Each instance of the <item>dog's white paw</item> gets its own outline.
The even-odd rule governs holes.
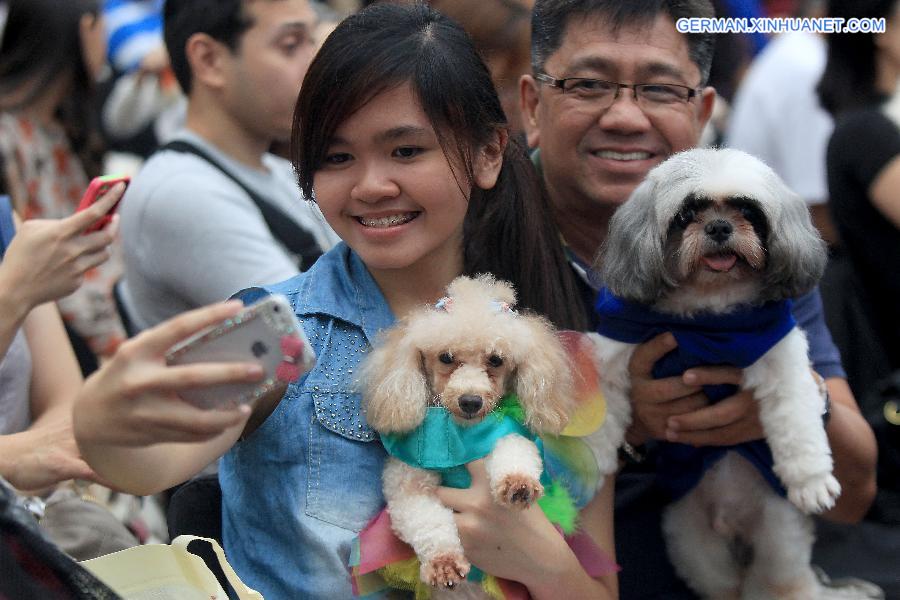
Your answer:
[[[513,473],[503,478],[493,491],[494,501],[503,506],[522,509],[529,507],[543,495],[544,488],[538,480],[526,475]]]
[[[841,485],[831,473],[825,473],[810,478],[799,484],[788,486],[788,499],[805,513],[810,514],[820,513],[833,507],[841,491]]]
[[[439,555],[427,562],[423,561],[420,568],[420,577],[422,581],[432,586],[439,587],[452,588],[466,577],[470,569],[470,564],[462,554],[453,553]]]

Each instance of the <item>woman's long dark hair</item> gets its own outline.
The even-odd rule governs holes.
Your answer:
[[[93,83],[84,62],[80,34],[80,20],[84,14],[99,15],[99,0],[8,0],[8,16],[0,47],[0,110],[17,110],[30,104],[58,77],[72,73],[73,85],[70,94],[59,110],[59,117],[65,128],[74,149],[86,162],[91,163],[95,157],[90,155],[89,142],[90,124],[94,123],[95,117],[91,102]],[[16,93],[16,102],[12,103],[9,96]],[[24,96],[18,96],[24,88]]]
[[[885,95],[876,88],[876,58],[877,50],[874,33],[856,33],[834,33],[826,36],[828,47],[828,56],[825,70],[817,88],[820,101],[823,107],[834,116],[842,112],[875,104]],[[829,0],[828,13],[830,17],[853,18],[889,18],[897,5],[897,0]]]
[[[507,129],[507,123],[489,72],[464,30],[452,20],[423,5],[373,5],[346,19],[328,37],[307,71],[295,111],[291,154],[301,188],[308,199],[312,197],[314,174],[320,169],[331,139],[342,122],[379,93],[404,83],[411,84],[448,157],[460,157],[470,183],[473,179],[472,166],[474,153],[494,139],[498,131]],[[549,206],[535,171],[521,146],[511,139],[505,151],[503,166],[496,185],[490,190],[473,189],[464,223],[464,274],[491,273],[516,285],[520,306],[542,313],[561,328],[586,329],[586,318],[571,267],[567,264]]]

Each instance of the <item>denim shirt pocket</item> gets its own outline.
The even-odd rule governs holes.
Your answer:
[[[366,422],[361,406],[361,395],[342,388],[332,388],[320,385],[310,385],[303,391],[311,396],[314,414],[310,424],[308,454],[308,468],[306,512],[309,516],[348,530],[359,531],[384,505],[381,487],[381,476],[385,455],[376,433]]]

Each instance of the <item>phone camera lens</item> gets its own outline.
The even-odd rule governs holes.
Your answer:
[[[251,347],[251,352],[256,358],[260,358],[264,355],[268,353],[269,349],[262,341],[255,341]]]

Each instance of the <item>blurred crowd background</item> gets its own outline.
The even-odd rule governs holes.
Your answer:
[[[821,287],[828,323],[842,356],[852,391],[880,441],[879,495],[867,520],[900,528],[900,175],[873,189],[875,175],[897,158],[883,153],[897,144],[900,103],[878,86],[875,65],[893,57],[900,66],[900,40],[864,47],[849,35],[834,39],[808,31],[772,35],[719,34],[710,83],[719,92],[715,112],[704,136],[705,145],[739,148],[762,158],[808,203],[814,222],[830,247],[830,263]],[[8,195],[21,220],[69,218],[91,178],[104,173],[137,174],[160,147],[176,139],[189,114],[177,71],[166,52],[162,24],[163,0],[16,0],[0,4],[0,195]],[[92,373],[132,332],[178,311],[148,317],[135,288],[120,288],[132,241],[127,230],[113,245],[110,260],[90,270],[79,289],[57,302],[84,375]],[[433,0],[430,5],[462,23],[488,63],[514,133],[522,136],[518,77],[530,71],[530,0]],[[122,524],[120,545],[168,539],[161,500],[152,502],[74,485],[69,496],[100,495]],[[865,16],[860,11],[877,10],[877,1],[829,3],[825,0],[714,0],[718,16]],[[340,19],[364,6],[357,0],[311,0],[318,22],[308,41],[313,51]],[[297,223],[315,239],[313,258],[336,240],[310,217]],[[271,135],[271,153],[288,156],[288,137]],[[0,406],[0,435],[13,431],[14,425]],[[7,380],[0,380],[0,404],[8,397]],[[203,304],[209,298],[187,299],[184,307]],[[881,117],[858,115],[875,106]],[[891,31],[889,40],[900,39],[900,31]]]

